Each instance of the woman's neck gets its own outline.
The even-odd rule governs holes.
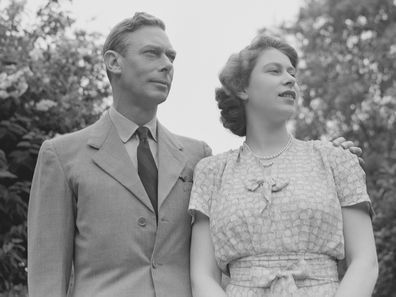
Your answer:
[[[272,124],[252,125],[247,124],[246,135],[246,143],[255,154],[262,156],[266,156],[275,154],[279,152],[288,143],[290,139],[290,135],[287,130],[286,126],[286,122],[282,123]]]

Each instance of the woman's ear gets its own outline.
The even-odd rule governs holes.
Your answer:
[[[112,50],[108,50],[104,55],[104,60],[106,67],[106,69],[110,72],[114,74],[118,74],[122,72],[122,65],[121,56],[116,52]]]
[[[246,91],[245,90],[237,93],[238,96],[241,100],[246,101],[248,100],[248,95]]]

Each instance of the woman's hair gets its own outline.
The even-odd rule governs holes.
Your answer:
[[[250,76],[252,71],[256,64],[258,58],[263,51],[270,48],[277,49],[289,58],[293,67],[297,68],[298,58],[297,51],[283,40],[264,34],[259,34],[250,44],[238,53],[231,55],[226,64],[218,76],[222,86],[215,90],[215,96],[218,106],[221,111],[221,120],[224,127],[228,129],[234,134],[241,136],[246,136],[246,122],[245,107],[243,101],[237,94],[244,91],[249,84]]]

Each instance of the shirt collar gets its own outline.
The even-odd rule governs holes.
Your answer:
[[[129,140],[134,134],[139,127],[138,125],[124,116],[120,113],[111,105],[109,112],[110,117],[117,130],[118,133],[123,143],[129,142]],[[155,116],[154,118],[147,123],[143,125],[149,129],[152,138],[157,142],[157,120]]]

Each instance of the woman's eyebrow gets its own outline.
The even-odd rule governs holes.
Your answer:
[[[286,66],[286,68],[283,64],[276,62],[270,62],[266,64],[262,67],[264,68],[272,66],[280,67],[282,68],[284,67],[288,70],[286,71],[291,71],[296,72],[296,68],[293,66]]]

